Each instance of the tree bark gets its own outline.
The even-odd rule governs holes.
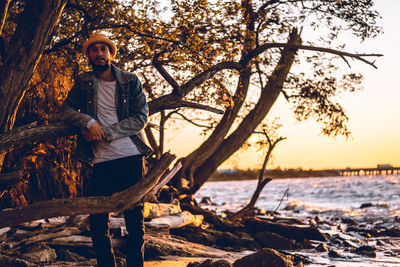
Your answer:
[[[8,151],[15,144],[19,144],[28,142],[43,141],[51,139],[49,138],[54,138],[73,135],[78,133],[78,129],[76,128],[61,122],[52,124],[46,125],[37,126],[35,121],[34,123],[13,129],[9,131],[4,134],[0,135],[0,153]]]
[[[218,147],[223,141],[226,135],[237,117],[238,113],[244,102],[249,86],[251,73],[250,69],[246,69],[240,73],[239,83],[238,84],[237,89],[233,98],[233,103],[231,107],[227,109],[223,117],[215,129],[209,137],[198,148],[185,158],[181,160],[183,166],[181,171],[178,175],[179,179],[185,178],[192,182],[194,173],[197,167],[201,166],[215,151]]]
[[[83,214],[87,214],[122,211],[131,207],[142,200],[142,199],[158,182],[161,176],[175,158],[173,154],[165,153],[158,162],[153,165],[146,176],[139,180],[135,185],[121,192],[118,192],[108,197],[89,197],[69,199],[58,199],[45,202],[40,202],[32,204],[22,208],[1,210],[0,215],[1,219],[0,224],[0,228],[19,224],[28,221],[59,216],[67,216]]]
[[[0,133],[8,132],[13,127],[17,110],[26,90],[28,84],[46,46],[52,36],[53,31],[66,4],[67,0],[55,0],[51,1],[43,0],[36,0],[34,1],[26,1],[23,11],[18,22],[17,27],[10,41],[6,52],[6,56],[3,60],[3,64],[0,68]]]
[[[278,97],[288,74],[293,63],[297,49],[285,48],[282,52],[281,57],[274,71],[271,75],[265,87],[262,91],[259,100],[254,108],[245,118],[233,133],[226,139],[222,143],[215,151],[213,155],[197,169],[194,175],[194,183],[190,189],[190,193],[193,194],[207,181],[210,176],[217,168],[220,165],[242,146],[245,141],[249,138],[255,129],[268,113]],[[301,44],[301,39],[296,30],[290,34],[289,44]]]
[[[2,35],[2,31],[4,27],[8,12],[9,4],[10,4],[10,0],[5,0],[0,2],[0,36]]]

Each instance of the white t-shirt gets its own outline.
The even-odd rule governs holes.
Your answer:
[[[139,150],[129,137],[124,137],[122,138],[116,139],[108,143],[104,141],[95,142],[92,147],[94,156],[93,162],[94,164],[121,158],[140,154]],[[98,97],[97,114],[98,120],[102,126],[109,126],[119,122],[117,114],[116,103],[116,81],[110,82],[104,81],[100,79],[97,79]]]

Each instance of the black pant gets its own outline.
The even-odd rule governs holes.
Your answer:
[[[133,156],[95,164],[93,170],[93,174],[89,182],[85,187],[85,195],[90,196],[108,196],[128,188],[136,183],[143,176],[143,157]],[[128,233],[127,245],[126,249],[127,263],[129,267],[134,266],[143,267],[144,244],[143,204],[140,203],[131,209],[124,211],[125,222]],[[116,266],[109,230],[109,213],[103,213],[101,214],[94,214],[90,215],[90,228],[94,250],[95,250],[99,267],[112,267]]]

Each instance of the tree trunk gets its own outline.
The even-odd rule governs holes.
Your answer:
[[[278,97],[288,74],[293,63],[297,49],[285,48],[282,52],[281,57],[274,71],[271,75],[265,87],[262,91],[259,100],[254,108],[245,118],[233,133],[226,139],[222,143],[215,151],[212,156],[197,169],[194,175],[194,182],[189,193],[194,194],[203,185],[217,168],[220,165],[242,146],[245,141],[249,138],[255,129],[268,113]],[[301,44],[301,40],[297,31],[292,32],[288,43],[297,45]]]
[[[176,157],[172,154],[166,153],[161,158],[139,182],[124,191],[115,193],[111,196],[107,197],[88,197],[69,199],[57,199],[45,202],[34,203],[22,208],[0,210],[0,215],[1,219],[0,224],[0,228],[19,224],[28,221],[59,216],[67,216],[74,215],[122,211],[131,207],[142,200],[142,199],[159,181],[160,177]]]
[[[218,148],[225,138],[234,123],[246,97],[250,83],[251,74],[252,74],[250,66],[243,66],[239,73],[239,79],[236,91],[233,97],[231,106],[226,110],[223,117],[215,129],[205,142],[202,143],[199,148],[198,148],[181,161],[183,166],[181,171],[179,174],[180,178],[187,178],[193,185],[194,174],[198,167],[203,165]],[[243,57],[255,48],[256,44],[255,30],[254,26],[255,22],[255,18],[253,15],[251,1],[245,0],[241,2],[244,8],[243,13],[243,17],[246,22],[246,29],[242,52]]]
[[[205,142],[202,143],[199,148],[198,148],[185,158],[181,161],[183,166],[181,172],[178,174],[180,179],[185,178],[192,182],[194,173],[197,167],[201,166],[215,151],[218,147],[223,141],[226,135],[237,117],[238,113],[244,102],[249,86],[251,73],[250,69],[246,69],[240,73],[239,83],[238,84],[237,89],[233,98],[233,102],[232,106],[226,111],[223,117],[215,129]]]
[[[36,122],[23,126],[15,128],[3,134],[0,134],[0,153],[6,152],[10,150],[14,144],[21,144],[29,142],[41,141],[45,141],[51,138],[56,138],[60,137],[73,135],[78,133],[78,129],[67,124],[60,122],[47,125],[43,125],[37,126]]]
[[[34,1],[26,1],[16,29],[8,45],[6,56],[3,60],[3,64],[0,68],[0,133],[8,132],[13,127],[17,111],[20,103],[24,95],[28,84],[46,46],[52,36],[53,31],[66,4],[67,0],[55,0],[51,1],[43,0],[36,0]]]

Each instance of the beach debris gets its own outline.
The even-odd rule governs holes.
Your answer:
[[[295,225],[290,225],[282,223],[276,223],[261,219],[252,217],[246,219],[243,223],[248,227],[259,230],[272,232],[278,234],[287,238],[297,240],[295,241],[301,242],[305,239],[314,240],[326,241],[327,240],[324,234],[320,232],[317,228],[313,226]]]
[[[376,247],[371,246],[367,245],[363,245],[353,250],[353,254],[354,253],[358,254],[363,255],[374,258],[376,257],[376,251],[377,251]]]
[[[186,225],[192,225],[196,227],[200,226],[202,223],[203,219],[203,215],[193,215],[189,212],[187,211],[183,211],[183,212],[175,214],[164,216],[157,218],[152,219],[150,222],[146,223],[147,226],[152,228],[159,229],[165,229],[165,228],[169,229],[178,228],[182,227]]]
[[[328,252],[329,250],[327,246],[323,243],[320,243],[315,249],[320,252]]]
[[[331,249],[328,254],[329,257],[334,258],[344,258],[344,256],[340,254],[340,253],[335,250]]]
[[[29,247],[25,250],[22,252],[23,258],[24,258],[34,263],[50,262],[54,261],[57,257],[57,255],[54,249],[46,245],[38,243],[37,245]]]
[[[263,216],[259,217],[252,216],[244,217],[239,220],[232,220],[228,217],[224,218],[209,210],[183,203],[167,204],[145,202],[146,214],[145,260],[171,256],[212,258],[205,266],[229,266],[220,259],[228,260],[232,266],[240,266],[242,261],[234,262],[235,260],[252,256],[246,259],[247,266],[301,266],[308,262],[292,253],[302,254],[301,250],[312,248],[316,251],[328,253],[330,258],[346,258],[350,252],[367,257],[375,257],[379,248],[383,253],[385,244],[395,244],[399,233],[398,227],[384,228],[382,225],[378,227],[362,223],[347,226],[346,232],[336,226],[343,223],[343,219],[338,218],[332,225],[332,230],[325,231],[318,227],[328,222],[314,218],[308,220],[276,215],[272,217]],[[44,263],[48,266],[93,266],[96,262],[91,240],[89,236],[88,215],[77,215],[72,217],[64,216],[38,220],[0,229],[0,266],[36,266]],[[124,266],[124,249],[126,242],[126,233],[125,222],[120,213],[111,213],[110,225],[114,249],[121,263],[117,266]],[[365,234],[373,234],[377,237],[365,238]],[[390,251],[389,256],[397,255],[398,251]],[[263,265],[267,259],[274,259],[267,265]],[[346,251],[345,257],[339,251]],[[321,222],[315,225],[313,220]],[[243,256],[255,251],[252,255]],[[279,260],[280,254],[285,257]],[[270,265],[273,261],[278,265]]]

